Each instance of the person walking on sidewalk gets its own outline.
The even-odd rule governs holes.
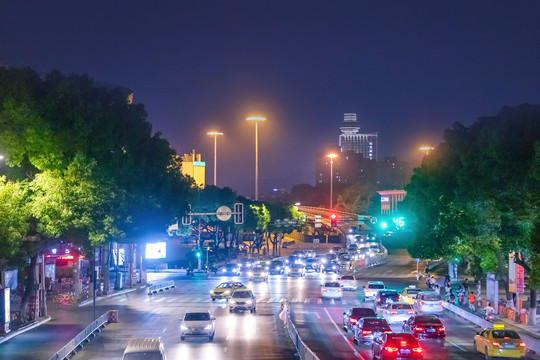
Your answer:
[[[469,307],[472,312],[475,312],[476,308],[475,310],[476,297],[472,291],[471,290],[469,297]]]

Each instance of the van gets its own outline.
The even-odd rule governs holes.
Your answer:
[[[130,340],[124,352],[122,360],[166,360],[166,358],[163,343],[160,339],[134,339]]]

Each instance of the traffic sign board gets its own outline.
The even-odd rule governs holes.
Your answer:
[[[372,216],[370,219],[370,223],[372,224],[376,224],[378,220],[377,219],[376,217]]]
[[[228,221],[231,217],[232,213],[231,209],[227,206],[222,206],[218,208],[216,212],[216,215],[220,221]]]

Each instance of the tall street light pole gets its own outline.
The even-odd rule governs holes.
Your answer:
[[[330,208],[332,211],[333,207],[333,159],[337,157],[339,155],[333,154],[332,154],[325,155],[330,158]]]
[[[257,116],[251,116],[246,119],[246,120],[255,122],[255,201],[258,201],[258,122],[263,121],[267,120],[266,119],[265,117]]]
[[[217,136],[222,135],[223,135],[223,133],[215,131],[212,131],[207,133],[207,135],[215,136],[214,137],[214,186],[217,186]]]

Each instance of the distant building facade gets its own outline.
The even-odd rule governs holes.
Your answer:
[[[384,157],[383,161],[377,162],[377,184],[385,188],[402,189],[409,183],[413,173],[413,168],[411,164],[407,162],[398,160],[394,155],[390,157]]]
[[[321,152],[316,153],[316,169],[315,184],[330,184],[330,159],[326,154],[333,153],[339,155],[333,161],[332,171],[333,181],[334,184],[347,184],[364,183],[368,182],[375,183],[376,176],[375,161],[365,159],[362,155],[350,150],[341,153],[339,148],[336,148]]]
[[[356,113],[344,113],[344,120],[340,128],[341,132],[339,136],[339,145],[341,152],[353,151],[357,154],[361,154],[366,159],[378,161],[378,136],[377,132],[371,133],[360,133],[360,128],[357,121]]]
[[[201,188],[205,188],[205,162],[201,160],[201,154],[196,154],[195,150],[190,154],[185,154],[181,157],[182,161],[181,171],[183,175],[188,176],[194,179],[197,186]]]

